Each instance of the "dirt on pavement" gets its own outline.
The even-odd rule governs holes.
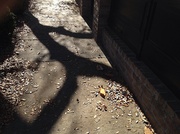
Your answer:
[[[15,30],[17,38],[16,47],[15,46],[13,61],[19,64],[9,64],[16,67],[15,71],[6,73],[8,75],[0,74],[3,76],[0,80],[4,82],[7,86],[1,84],[1,93],[4,97],[8,105],[12,109],[10,118],[14,119],[4,126],[0,132],[7,134],[67,134],[134,134],[142,134],[148,132],[150,125],[138,106],[120,74],[114,70],[104,54],[93,39],[91,30],[80,15],[78,7],[74,0],[32,0],[29,7],[19,19],[21,23],[21,27]],[[12,81],[20,78],[16,82],[18,86],[13,85]],[[15,97],[16,104],[12,99],[6,99],[9,95],[9,98]],[[5,63],[9,63],[7,59],[1,69],[6,68]],[[13,78],[14,74],[18,77]],[[9,88],[9,94],[6,93]],[[16,61],[16,58],[21,60]]]

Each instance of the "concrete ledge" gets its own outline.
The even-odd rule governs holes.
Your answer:
[[[102,45],[106,51],[111,61],[116,67],[123,75],[130,89],[134,95],[134,96],[140,105],[143,111],[146,115],[149,120],[157,133],[160,134],[180,134],[180,102],[174,95],[159,79],[145,64],[137,59],[135,55],[126,45],[111,29],[107,28],[103,30],[102,35]]]

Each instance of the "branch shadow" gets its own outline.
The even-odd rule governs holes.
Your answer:
[[[9,101],[5,99],[2,93],[0,93],[0,105],[1,103],[0,108],[0,133],[3,133],[1,131],[4,126],[10,121],[12,120],[14,113],[14,106],[9,102],[7,102]]]
[[[65,35],[77,38],[92,38],[92,34],[80,33],[75,33],[68,31],[62,27],[56,27],[58,28],[47,26],[41,25],[38,20],[37,18],[36,18],[28,11],[25,15],[24,21],[32,31],[33,33],[42,44],[49,50],[50,56],[50,60],[55,60],[61,63],[65,67],[66,71],[66,78],[65,82],[62,87],[57,94],[55,98],[52,99],[50,103],[45,106],[40,114],[33,123],[30,124],[24,121],[15,113],[16,115],[16,120],[12,123],[5,129],[5,133],[12,133],[22,134],[20,133],[32,134],[30,133],[37,134],[42,133],[44,134],[49,133],[51,129],[61,115],[64,110],[69,103],[71,97],[75,92],[78,86],[77,83],[77,77],[80,76],[94,77],[95,76],[100,77],[106,79],[111,79],[113,78],[109,76],[104,73],[105,72],[111,72],[115,71],[111,68],[103,64],[92,61],[82,57],[76,55],[70,51],[65,47],[55,41],[49,34],[51,32],[56,32],[59,34]],[[101,66],[103,69],[103,71],[97,71],[97,66]],[[42,62],[38,60],[39,64]],[[116,81],[115,78],[114,81]]]
[[[15,27],[14,25],[14,21],[10,15],[8,15],[7,18],[7,20],[3,23],[0,22],[0,43],[1,41],[0,46],[0,64],[4,62],[4,60],[8,59],[7,58],[12,56],[14,51],[14,47],[15,49],[13,42],[12,44],[13,32]]]

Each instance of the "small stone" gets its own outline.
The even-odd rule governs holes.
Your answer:
[[[137,117],[140,115],[136,112],[135,115]]]
[[[75,130],[79,130],[78,126],[77,128],[73,129]]]
[[[76,99],[77,103],[79,103],[79,99]]]
[[[128,131],[132,130],[130,129],[132,128],[127,128]]]
[[[128,119],[128,120],[131,124],[132,120],[132,119]]]
[[[95,119],[95,121],[97,124],[100,120],[100,117],[99,117]]]
[[[129,126],[124,126],[126,127],[129,132],[131,129]]]
[[[38,85],[33,85],[33,88],[38,88],[40,86]]]
[[[94,120],[97,116],[98,115],[94,115]]]

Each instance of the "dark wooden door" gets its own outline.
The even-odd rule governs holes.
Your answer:
[[[180,0],[116,0],[112,0],[112,4],[109,22],[110,27],[120,36],[135,53],[140,59],[144,61],[158,77],[180,98],[180,51],[179,47],[180,43]]]
[[[114,30],[118,33],[134,52],[138,55],[140,51],[143,39],[146,23],[150,6],[151,0],[112,0],[111,11],[109,21],[109,23]]]
[[[144,44],[142,50],[141,58],[160,78],[172,91],[180,97],[180,51],[179,47],[180,43],[180,1],[178,0],[156,0],[154,3],[154,8],[151,10],[155,10],[152,13],[151,21],[149,22],[149,26],[147,36]]]

